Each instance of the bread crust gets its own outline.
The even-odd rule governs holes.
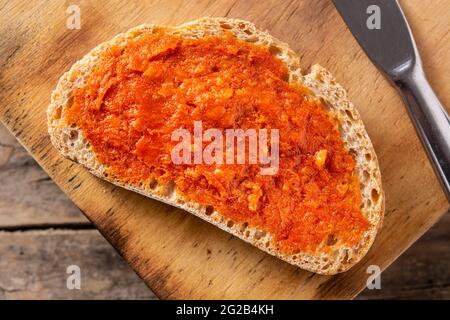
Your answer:
[[[202,18],[176,27],[152,25],[143,25],[133,28],[109,41],[102,43],[73,65],[69,71],[62,75],[51,97],[51,102],[47,110],[48,122],[48,130],[52,143],[63,156],[83,165],[96,176],[127,189],[185,210],[248,242],[262,250],[303,269],[316,273],[330,275],[345,271],[362,259],[372,245],[378,230],[381,226],[384,212],[384,195],[382,191],[380,170],[372,144],[356,109],[348,99],[346,91],[337,83],[331,73],[319,65],[314,65],[308,74],[302,75],[299,58],[286,44],[273,37],[269,33],[257,29],[252,23],[241,20],[225,18]],[[342,137],[346,147],[353,156],[356,163],[356,173],[361,183],[362,212],[371,224],[363,235],[360,242],[351,247],[344,244],[336,244],[323,251],[319,250],[313,253],[304,252],[288,255],[279,251],[271,241],[271,235],[261,230],[231,221],[220,214],[185,198],[177,192],[171,184],[158,185],[153,181],[146,181],[140,186],[125,184],[113,177],[108,176],[106,168],[100,163],[91,147],[84,137],[82,130],[65,122],[65,112],[72,102],[72,92],[77,88],[81,87],[93,68],[101,59],[103,52],[112,46],[125,44],[128,40],[162,29],[171,34],[197,38],[222,34],[227,31],[232,33],[239,39],[259,45],[266,46],[286,65],[289,71],[288,81],[293,84],[298,84],[308,87],[312,92],[308,99],[321,99],[326,106],[330,115],[339,122]]]

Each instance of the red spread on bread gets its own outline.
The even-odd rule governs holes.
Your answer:
[[[197,39],[180,37],[160,31],[150,35],[142,35],[124,45],[109,48],[82,87],[76,90],[67,115],[68,121],[80,127],[100,162],[108,168],[108,173],[123,182],[135,185],[155,179],[160,185],[172,181],[176,190],[185,197],[206,206],[211,206],[225,217],[269,232],[279,249],[285,253],[315,250],[325,243],[332,244],[336,241],[350,245],[357,243],[370,224],[360,210],[361,203],[360,186],[355,171],[355,161],[346,149],[336,122],[329,115],[321,102],[308,96],[308,89],[287,83],[288,69],[267,48],[241,41],[230,35]],[[279,171],[274,175],[261,175],[258,164],[173,164],[170,153],[176,142],[171,141],[172,132],[181,127],[193,132],[194,121],[202,121],[203,129],[214,128],[224,129],[231,128],[248,129],[279,128]]]

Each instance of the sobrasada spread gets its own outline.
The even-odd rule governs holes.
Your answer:
[[[100,161],[107,167],[110,173],[124,182],[136,185],[155,179],[161,184],[173,181],[176,190],[186,198],[214,208],[221,214],[237,223],[247,222],[249,226],[257,227],[270,233],[279,249],[285,253],[316,250],[321,243],[332,240],[351,245],[359,241],[369,224],[360,209],[361,201],[359,181],[355,174],[355,162],[345,147],[335,121],[329,117],[322,103],[308,98],[306,89],[291,85],[287,81],[288,69],[267,48],[241,41],[230,35],[197,39],[180,37],[160,31],[131,40],[125,45],[111,47],[102,57],[102,61],[92,72],[82,88],[76,90],[66,119],[81,128]],[[177,142],[171,140],[172,134],[178,127],[193,131],[195,121],[201,121],[203,128],[275,129],[279,129],[279,168],[275,175],[261,175],[259,164],[175,164],[171,159],[171,150]]]

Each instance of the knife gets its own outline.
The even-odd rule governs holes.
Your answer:
[[[335,6],[355,38],[370,59],[400,92],[407,107],[408,112],[425,149],[448,200],[450,203],[450,118],[425,77],[421,61],[415,42],[408,24],[397,0],[332,0]]]

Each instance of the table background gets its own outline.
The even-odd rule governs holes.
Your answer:
[[[69,195],[143,278],[161,297],[200,297],[249,295],[313,297],[351,297],[362,288],[367,277],[366,266],[373,263],[386,267],[441,216],[448,208],[398,95],[367,59],[328,0],[315,1],[247,0],[240,1],[222,0],[206,1],[162,0],[121,2],[77,0],[84,13],[82,30],[68,32],[64,12],[70,3],[62,0],[44,1],[15,0],[1,3],[0,74],[0,117],[60,186]],[[384,225],[370,254],[351,271],[333,278],[311,275],[260,252],[187,214],[99,181],[80,168],[63,160],[49,142],[44,123],[49,94],[61,73],[93,46],[132,26],[145,22],[178,24],[201,15],[230,16],[248,19],[293,45],[293,49],[300,53],[304,67],[319,61],[338,75],[358,108],[374,143],[382,169],[387,208]],[[0,203],[1,208],[0,271],[1,292],[9,297],[76,298],[101,298],[150,297],[146,288],[129,270],[89,224],[6,132],[1,150]],[[402,1],[421,49],[426,71],[434,87],[444,103],[450,106],[449,83],[449,0],[433,0],[431,5],[419,0]],[[400,296],[393,288],[400,283],[414,294],[420,291],[441,295],[447,291],[448,225],[441,224],[428,235],[419,255],[405,256],[406,265],[399,265],[397,273],[383,275],[383,290],[370,295]],[[72,264],[80,265],[82,272],[82,291],[66,290],[66,267]],[[102,190],[90,198],[94,189]],[[322,27],[313,29],[312,22]],[[300,282],[303,290],[297,290]]]
[[[26,298],[37,299],[157,299],[154,295],[108,243],[26,152],[9,132],[0,123],[0,295],[0,299]],[[450,298],[450,213],[447,213],[431,230],[408,250],[381,275],[381,290],[365,290],[359,295],[358,299],[389,298]],[[66,286],[66,268],[70,265],[79,265],[81,270],[81,290],[68,290]]]

